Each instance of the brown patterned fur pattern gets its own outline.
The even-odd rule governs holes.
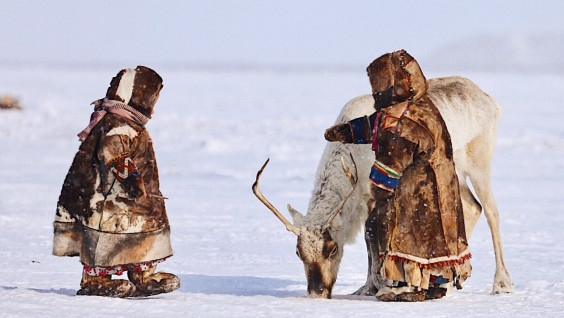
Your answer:
[[[144,262],[168,257],[172,255],[169,224],[163,199],[159,187],[158,169],[151,139],[147,130],[139,124],[116,114],[108,113],[98,123],[80,146],[63,184],[59,200],[54,224],[55,230],[53,254],[60,256],[71,256],[80,255],[82,263],[89,266],[109,266]],[[135,70],[131,69],[121,71],[112,80],[106,97],[126,102],[117,92],[130,94],[129,104],[148,117],[152,114],[162,86],[162,78],[148,67],[138,66]],[[122,181],[118,180],[108,164],[116,161],[116,157],[137,170],[120,169]],[[129,92],[122,87],[118,88],[121,78],[135,73]]]
[[[390,84],[394,86],[391,105],[382,105],[378,126],[376,160],[402,175],[394,192],[372,185],[376,206],[367,221],[366,234],[368,240],[377,246],[372,257],[372,264],[384,279],[407,282],[409,286],[429,289],[430,274],[443,276],[451,282],[457,281],[462,282],[470,275],[469,253],[458,181],[455,170],[451,140],[446,125],[439,112],[427,94],[428,84],[417,62],[403,50],[380,57],[367,68],[374,95]]]
[[[404,50],[382,55],[368,66],[367,71],[372,89],[375,113],[369,117],[377,125],[375,146],[377,164],[400,176],[399,182],[394,189],[379,183],[370,184],[374,207],[366,222],[365,233],[369,255],[369,277],[371,271],[385,280],[406,282],[411,289],[403,292],[412,292],[414,288],[429,289],[431,275],[442,276],[452,282],[462,283],[470,274],[469,252],[458,180],[454,165],[453,148],[447,127],[439,111],[428,96],[428,83],[416,60]],[[352,142],[345,123],[327,129],[326,140]],[[384,297],[388,300],[400,300],[400,296]],[[379,295],[390,292],[390,287],[380,291]]]

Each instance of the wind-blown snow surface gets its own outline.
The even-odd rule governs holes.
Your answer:
[[[0,111],[0,316],[53,317],[95,317],[178,316],[211,317],[288,317],[292,316],[339,317],[427,313],[435,317],[518,316],[560,316],[564,307],[564,254],[562,225],[564,221],[564,137],[563,76],[547,74],[464,74],[497,99],[504,109],[493,170],[493,184],[501,215],[501,228],[506,263],[514,283],[514,294],[490,295],[495,265],[490,235],[484,216],[480,219],[471,239],[473,274],[462,289],[441,300],[418,303],[381,303],[370,297],[346,296],[364,284],[367,258],[362,234],[356,244],[347,246],[332,300],[307,299],[305,279],[301,263],[295,255],[295,237],[253,195],[250,189],[257,170],[268,156],[272,159],[262,178],[261,187],[266,196],[285,213],[285,204],[290,202],[298,209],[305,210],[313,184],[315,170],[325,144],[322,132],[333,123],[343,104],[353,97],[370,91],[365,73],[329,72],[215,72],[163,69],[164,87],[154,116],[147,126],[154,140],[163,194],[168,197],[167,206],[175,255],[158,268],[180,275],[182,287],[173,293],[142,299],[119,299],[74,296],[81,278],[81,266],[77,258],[51,257],[53,220],[60,187],[79,144],[75,135],[87,125],[91,109],[90,101],[102,97],[115,70],[16,69],[4,67],[1,71],[0,90],[19,95],[25,108],[22,112]],[[452,75],[428,73],[429,77]]]

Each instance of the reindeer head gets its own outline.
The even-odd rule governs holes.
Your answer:
[[[297,239],[296,252],[297,255],[303,263],[305,275],[307,279],[307,285],[308,297],[315,298],[331,298],[331,294],[333,286],[336,280],[339,266],[340,256],[342,257],[342,249],[332,238],[327,229],[311,228],[301,228],[300,234]]]
[[[259,180],[262,173],[269,161],[269,158],[257,173],[256,180],[252,187],[254,193],[260,201],[264,203],[278,218],[285,225],[287,230],[297,235],[297,239],[296,254],[303,263],[308,286],[308,297],[315,298],[331,298],[332,289],[337,277],[338,268],[343,254],[343,247],[338,245],[336,241],[332,238],[329,229],[334,219],[343,207],[346,201],[352,194],[356,186],[358,178],[356,166],[351,154],[351,158],[355,169],[355,176],[353,177],[350,171],[346,166],[343,159],[341,158],[342,167],[352,185],[351,189],[335,209],[331,212],[323,225],[319,226],[302,226],[303,215],[288,205],[288,209],[294,220],[294,224],[289,222],[262,194],[259,188]]]

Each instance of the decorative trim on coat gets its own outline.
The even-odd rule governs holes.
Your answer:
[[[128,152],[124,152],[119,154],[112,159],[107,162],[106,165],[107,170],[113,173],[116,177],[119,182],[122,182],[130,176],[133,175],[137,176],[141,178],[141,176],[138,171],[135,165]]]
[[[388,252],[379,255],[381,266],[379,270],[379,274],[390,280],[405,282],[410,286],[419,287],[423,289],[428,289],[430,284],[433,284],[432,276],[442,276],[444,279],[460,288],[460,283],[465,281],[471,274],[471,266],[470,262],[471,254],[468,248],[457,256],[440,257],[428,259],[423,258],[398,252]]]
[[[99,266],[92,267],[88,266],[83,266],[83,272],[88,275],[91,276],[122,275],[126,271],[138,271],[136,272],[146,271],[160,263],[166,261],[166,257],[165,259],[161,259],[137,264],[131,264],[111,266],[107,267]]]
[[[427,268],[432,268],[447,265],[461,264],[466,260],[471,258],[471,254],[469,249],[468,249],[456,256],[447,256],[432,258],[423,258],[399,252],[389,252],[379,255],[380,259],[386,257],[391,259],[395,261],[407,262],[411,262],[416,263],[418,267]]]
[[[380,162],[377,159],[372,166],[369,178],[376,186],[385,190],[393,192],[397,186],[401,178],[401,174]]]
[[[349,122],[353,136],[353,144],[367,144],[372,143],[372,130],[369,116],[364,116],[352,120]]]

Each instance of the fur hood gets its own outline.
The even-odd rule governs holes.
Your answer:
[[[372,62],[367,68],[367,72],[372,88],[372,92],[376,101],[377,110],[380,108],[385,108],[391,105],[408,101],[410,102],[419,98],[427,92],[428,86],[426,79],[417,61],[403,49],[392,53],[388,53],[381,56]]]
[[[133,107],[147,117],[151,117],[155,105],[158,99],[160,91],[163,86],[163,79],[153,70],[144,66],[138,66],[134,69],[130,68],[121,70],[116,76],[112,78],[111,82],[106,94],[106,98],[114,100],[120,101]]]

